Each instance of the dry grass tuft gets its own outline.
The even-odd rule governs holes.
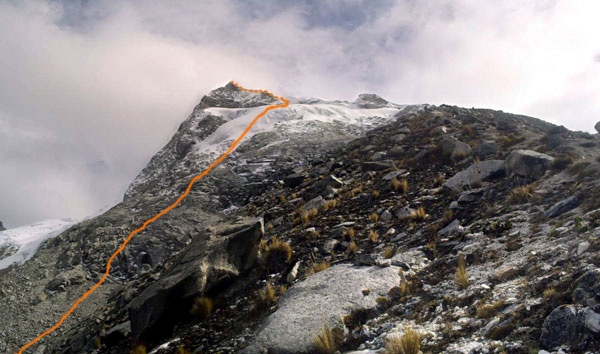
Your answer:
[[[371,242],[376,243],[378,239],[379,235],[375,230],[370,230],[368,236]]]
[[[131,352],[131,354],[146,354],[147,352],[146,347],[144,345],[140,344],[140,345],[135,346]]]
[[[373,199],[378,199],[380,194],[379,190],[373,190],[372,195]]]
[[[516,187],[510,192],[509,201],[515,203],[520,204],[528,202],[534,198],[535,184],[531,182],[531,184],[524,186]]]
[[[491,304],[484,304],[477,307],[476,312],[476,313],[479,318],[483,318],[485,319],[490,318],[496,315],[505,305],[505,301],[503,300],[499,300]]]
[[[191,354],[191,352],[183,347],[183,345],[180,345],[177,350],[176,353],[179,354]]]
[[[442,186],[444,184],[446,180],[444,175],[440,173],[436,179],[434,184],[437,186]]]
[[[350,228],[345,230],[345,235],[349,241],[353,240],[355,236],[355,232],[354,228]]]
[[[261,291],[260,296],[261,301],[262,301],[267,307],[270,306],[276,302],[276,295],[273,287],[271,283],[267,281],[265,288]]]
[[[265,261],[267,266],[272,270],[276,270],[281,268],[291,261],[292,255],[292,248],[288,243],[277,238],[273,238],[268,246],[266,246],[266,250]]]
[[[348,192],[346,196],[350,198],[353,198],[358,194],[362,193],[362,187],[359,186],[352,189]]]
[[[379,219],[379,215],[375,212],[371,213],[368,217],[368,220],[372,222],[377,222]]]
[[[339,330],[331,329],[327,326],[324,326],[320,333],[316,334],[313,341],[313,346],[316,352],[320,354],[332,354],[336,352],[342,343],[343,337]]]
[[[210,298],[203,296],[198,296],[194,301],[194,303],[190,311],[191,314],[202,320],[207,319],[211,315],[213,307],[213,302]]]
[[[389,246],[385,247],[382,253],[382,257],[385,259],[389,259],[393,257],[395,254],[395,248],[392,246]]]
[[[542,297],[543,301],[548,304],[553,304],[557,303],[559,298],[560,298],[560,294],[556,289],[552,287],[549,287],[543,291]]]
[[[557,172],[561,171],[565,169],[574,163],[575,159],[571,156],[567,155],[561,155],[556,157],[555,158],[550,167],[551,171]]]
[[[359,249],[358,245],[353,241],[352,241],[348,243],[347,249],[346,251],[348,255],[352,256],[356,254],[358,254],[357,253]]]
[[[314,274],[329,268],[330,266],[330,264],[326,261],[322,261],[317,263],[312,263],[308,271],[309,274]]]
[[[325,211],[331,210],[337,207],[338,203],[339,203],[338,199],[333,199],[329,200],[326,200],[323,205],[322,209]]]
[[[309,223],[310,219],[310,215],[308,211],[301,211],[300,214],[300,219],[302,223],[302,224],[307,225]]]
[[[412,212],[410,216],[413,220],[418,221],[424,221],[426,217],[426,213],[424,208],[423,207],[419,207],[418,209]]]
[[[449,210],[444,211],[442,219],[442,223],[445,227],[447,225],[454,220],[454,215],[452,210],[451,209],[447,209]]]
[[[421,336],[418,332],[410,328],[406,328],[403,336],[391,336],[387,338],[385,347],[387,354],[417,354],[420,352]]]
[[[463,289],[467,288],[469,284],[468,275],[466,269],[466,264],[465,255],[461,254],[458,259],[458,266],[455,273],[455,281],[459,288]]]
[[[408,189],[408,181],[405,179],[399,180],[395,178],[391,181],[391,189],[394,191],[399,191],[404,194],[407,193]]]
[[[505,148],[512,146],[524,141],[526,138],[522,136],[517,135],[511,132],[508,135],[501,137],[500,142],[501,146]]]

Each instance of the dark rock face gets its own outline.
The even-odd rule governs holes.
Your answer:
[[[549,316],[545,319],[540,338],[540,344],[542,348],[552,350],[566,345],[575,350],[583,350],[596,348],[594,341],[600,338],[600,314],[593,309],[588,307],[583,308],[573,305],[563,305],[553,310]]]
[[[258,249],[258,242],[262,234],[262,222],[250,219],[223,225],[217,225],[213,231],[199,235],[194,239],[181,258],[167,274],[152,284],[133,300],[129,306],[129,315],[133,337],[147,341],[169,336],[174,326],[180,318],[187,315],[194,297],[207,292],[222,283],[231,281],[248,270],[255,262]]]
[[[594,127],[599,134],[600,132],[600,121],[598,121],[595,125]]]
[[[594,306],[600,303],[600,269],[595,269],[589,271],[585,273],[579,278],[578,278],[576,283],[575,288],[572,294],[572,299],[574,303],[589,306]]]
[[[2,231],[6,230],[1,221],[0,222],[0,231]]]
[[[563,345],[570,345],[577,342],[580,339],[578,334],[581,333],[580,323],[577,314],[578,312],[576,307],[570,305],[556,308],[544,321],[540,342],[541,346],[546,349],[554,349]]]

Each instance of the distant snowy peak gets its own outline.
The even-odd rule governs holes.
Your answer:
[[[48,220],[3,231],[0,232],[0,270],[7,268],[15,264],[22,264],[33,257],[43,242],[48,239],[56,236],[77,222],[67,219],[62,220]]]

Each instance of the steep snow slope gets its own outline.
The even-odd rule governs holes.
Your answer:
[[[42,243],[48,239],[58,235],[76,222],[72,220],[48,220],[0,232],[0,269],[4,269],[14,264],[22,264],[34,256]]]

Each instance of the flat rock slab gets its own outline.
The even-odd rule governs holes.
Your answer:
[[[475,163],[464,170],[459,172],[444,183],[443,188],[453,192],[462,192],[467,187],[471,189],[475,186],[481,183],[481,181],[504,176],[505,172],[505,164],[504,160],[487,160],[481,162]]]
[[[389,289],[399,284],[400,278],[398,274],[399,268],[392,266],[383,268],[377,267],[358,267],[346,264],[340,264],[318,273],[295,285],[289,289],[281,299],[279,309],[264,320],[254,340],[243,353],[310,353],[314,352],[312,345],[315,335],[326,325],[332,328],[341,322],[342,318],[353,310],[359,308],[376,308],[376,299],[387,294]],[[368,289],[367,295],[362,291]]]

